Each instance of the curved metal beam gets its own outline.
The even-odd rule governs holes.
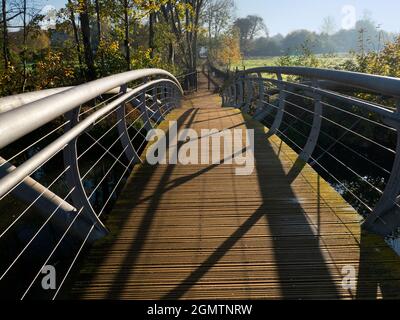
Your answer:
[[[285,86],[282,82],[278,87],[279,91],[280,91],[279,96],[279,101],[278,110],[273,123],[268,133],[268,137],[269,136],[275,135],[278,131],[282,123],[286,102],[287,93],[285,91]],[[282,75],[278,73],[278,75],[277,73],[278,80],[282,80]]]
[[[389,77],[346,71],[342,71],[327,69],[300,67],[262,67],[250,69],[239,72],[238,76],[245,74],[267,73],[293,75],[299,76],[311,79],[327,80],[335,82],[344,83],[351,86],[372,91],[378,93],[395,97],[400,97],[400,79],[398,78]]]
[[[322,121],[322,110],[321,97],[318,93],[314,93],[314,111],[313,122],[311,130],[307,141],[305,146],[302,151],[299,157],[305,162],[308,162],[312,155],[314,151],[318,141],[320,133]],[[314,79],[313,81],[313,85],[316,89],[318,86],[318,80]]]
[[[165,76],[170,78],[183,94],[182,88],[178,81],[173,75],[166,71],[159,69],[146,69],[123,73],[98,80],[75,87],[25,105],[8,112],[2,113],[0,117],[0,149],[15,141],[29,133],[86,102],[113,89],[133,81],[152,76]]]
[[[96,214],[88,198],[82,182],[78,161],[78,155],[77,144],[78,136],[76,136],[66,146],[63,151],[63,155],[65,167],[71,168],[66,173],[66,182],[70,190],[73,190],[70,196],[72,202],[76,208],[84,208],[80,215],[85,222],[87,222],[87,227],[94,225],[95,228],[91,237],[91,241],[99,239],[108,234],[108,231]],[[66,130],[71,131],[79,122],[80,107],[78,107],[68,113],[67,117],[70,121],[67,126]],[[78,232],[85,229],[80,228],[75,232]],[[81,236],[84,236],[85,232],[84,230]]]
[[[116,113],[118,124],[117,126],[120,137],[120,141],[126,157],[129,162],[134,159],[133,163],[136,163],[140,162],[140,158],[132,144],[129,135],[127,123],[126,118],[126,104],[125,102],[117,109]],[[123,86],[120,91],[122,94],[126,94],[127,90],[127,86]],[[131,101],[135,106],[137,105],[136,100]]]
[[[257,83],[258,81],[259,94],[257,106],[257,109],[253,117],[255,120],[260,121],[264,120],[267,115],[272,111],[272,108],[265,108],[265,102],[264,104],[265,94],[265,89],[264,84],[261,73],[259,73]]]
[[[400,124],[397,125],[397,139],[396,154],[390,177],[383,194],[372,212],[368,217],[363,224],[363,228],[384,236],[390,235],[395,229],[400,227],[400,208],[395,204],[398,203],[398,198],[400,191]],[[400,116],[400,99],[397,102],[397,112]]]
[[[5,112],[10,111],[25,105],[48,97],[74,88],[75,87],[60,87],[62,88],[46,89],[38,91],[24,93],[0,98],[0,114]],[[120,93],[119,92],[119,88],[115,88],[103,94],[107,95],[116,94]],[[133,90],[128,88],[127,91]]]
[[[253,97],[253,92],[251,84],[251,80],[248,78],[245,79],[247,80],[244,80],[245,95],[244,104],[242,108],[244,112],[248,113],[250,112],[251,102],[251,101]]]

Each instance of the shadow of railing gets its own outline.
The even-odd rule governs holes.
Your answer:
[[[253,127],[251,123],[247,123],[247,129],[255,129],[255,144],[256,148],[254,151],[256,167],[256,172],[263,203],[236,231],[216,248],[214,252],[185,279],[166,295],[162,299],[180,299],[203,278],[259,221],[265,219],[270,230],[265,234],[273,240],[274,256],[275,262],[278,267],[278,280],[282,297],[286,299],[294,299],[318,297],[322,298],[335,299],[339,298],[339,294],[320,248],[319,240],[311,228],[305,213],[291,187],[293,176],[289,179],[278,156],[276,155],[263,130]],[[297,253],[293,250],[288,252],[295,241],[307,241],[309,249],[305,257],[303,252]],[[284,222],[281,215],[276,215],[276,210],[281,207],[290,208],[292,223],[288,224]],[[313,281],[314,277],[324,278],[324,283]],[[280,187],[278,191],[276,181],[280,181]]]

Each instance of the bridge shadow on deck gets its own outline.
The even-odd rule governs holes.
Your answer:
[[[140,224],[139,229],[129,251],[130,253],[125,258],[120,269],[115,276],[114,281],[117,285],[109,290],[107,298],[110,299],[119,299],[124,288],[121,284],[124,283],[125,279],[135,272],[135,263],[146,241],[147,236],[150,230],[156,214],[158,207],[176,165],[168,165],[160,180],[154,192],[154,194]],[[135,199],[139,200],[141,197],[141,192],[151,180],[153,176],[152,174],[157,168],[157,166],[151,166],[147,164],[143,164],[147,167],[147,174],[140,177],[145,177],[137,180],[139,183],[135,186],[135,192],[131,194],[132,204],[136,204]],[[183,113],[183,115],[176,120],[178,131],[183,129],[190,128],[196,116],[198,109],[189,109]],[[166,131],[167,142],[170,138],[174,139],[169,131]],[[126,211],[130,212],[134,211],[135,205],[130,208]],[[178,150],[182,143],[178,143]]]
[[[176,299],[185,298],[190,291],[200,285],[205,285],[202,281],[212,269],[220,264],[222,259],[258,224],[263,223],[267,226],[264,236],[260,235],[260,242],[272,239],[272,252],[260,252],[260,256],[272,254],[272,261],[260,261],[260,263],[273,263],[276,267],[276,279],[254,278],[248,284],[245,279],[235,279],[250,293],[254,284],[258,285],[258,297],[270,297],[269,291],[274,282],[280,294],[279,299],[337,299],[341,297],[341,279],[332,273],[332,269],[338,268],[334,263],[329,266],[327,262],[328,253],[323,249],[324,245],[319,233],[320,209],[321,201],[318,189],[316,202],[317,206],[318,226],[312,226],[301,204],[301,200],[292,189],[292,184],[303,169],[297,165],[287,174],[280,158],[280,151],[276,152],[262,129],[252,121],[246,121],[247,128],[255,130],[255,154],[256,166],[255,171],[263,204],[254,212],[248,212],[248,218],[228,237],[219,244],[207,258],[171,289],[160,293],[159,299]],[[129,246],[127,253],[113,275],[105,297],[109,299],[117,299],[124,298],[123,292],[137,289],[128,287],[128,280],[135,272],[136,264],[144,248],[154,220],[157,215],[160,203],[165,193],[190,182],[194,179],[209,172],[220,165],[213,165],[171,181],[170,179],[175,169],[174,165],[167,166],[159,178],[150,199],[141,197],[143,192],[152,182],[157,167],[146,166],[141,169],[132,181],[128,182],[127,187],[133,189],[124,193],[116,212],[132,212],[145,201],[150,202],[138,226],[138,231]],[[377,242],[383,247],[382,241],[377,240],[371,241],[369,236],[363,233],[360,246],[359,276],[357,286],[357,295],[350,294],[350,298],[371,299],[377,298],[378,286],[383,297],[392,298],[400,296],[400,289],[398,273],[391,273],[382,259],[377,257]],[[195,122],[198,110],[189,109],[178,120],[178,128],[188,128]],[[85,279],[82,283],[81,292],[78,285],[75,291],[77,299],[84,290],[85,285],[90,284],[96,279],[85,274]],[[114,233],[126,226],[127,220],[122,219],[119,224],[113,226]],[[231,298],[228,287],[223,295],[218,296],[222,291],[213,295],[222,299]],[[397,261],[395,256],[388,257],[386,252],[384,258],[393,262]],[[242,260],[244,270],[248,267],[247,262]],[[97,260],[98,266],[107,258]],[[153,274],[154,280],[163,275]],[[252,298],[244,294],[238,298]],[[106,246],[112,248],[114,242]],[[208,290],[213,290],[211,285]]]
[[[199,266],[185,279],[171,291],[162,298],[169,300],[181,298],[209,272],[260,220],[265,219],[267,223],[273,242],[275,262],[278,267],[279,281],[282,299],[303,299],[318,298],[338,299],[339,295],[336,287],[326,266],[326,262],[319,248],[319,240],[313,232],[304,212],[291,188],[291,182],[284,170],[279,157],[272,157],[274,152],[263,130],[247,124],[247,129],[255,129],[255,170],[257,175],[260,190],[264,203],[258,210],[253,213],[249,212],[249,218],[228,238]],[[304,257],[304,252],[299,253],[289,250],[294,243],[294,239],[302,242],[305,238],[309,243],[309,249]],[[277,208],[288,208],[295,213],[292,217],[297,223],[285,223],[281,216],[276,214]],[[324,280],[320,282],[312,280],[316,276]],[[277,193],[277,180],[280,185]],[[297,229],[300,225],[300,236]],[[291,175],[291,179],[295,180],[295,176]]]
[[[174,165],[170,165],[163,175],[155,191],[148,208],[140,223],[139,230],[135,238],[130,247],[129,253],[124,259],[118,270],[113,277],[113,286],[109,288],[108,294],[103,298],[117,300],[124,289],[124,283],[126,278],[134,272],[135,263],[140,254],[157,212],[158,205],[162,197],[171,175],[174,169]],[[147,173],[140,175],[136,176],[133,182],[128,180],[120,197],[117,205],[129,201],[129,207],[121,205],[116,209],[121,209],[128,213],[135,209],[135,205],[139,205],[142,192],[151,181],[153,177],[153,173],[157,170],[158,165],[152,166],[146,163],[138,170]],[[110,234],[106,237],[105,242],[101,241],[94,246],[90,251],[97,250],[99,247],[106,252],[115,244],[119,231],[126,226],[128,220],[122,219],[110,226]],[[178,119],[176,119],[178,130],[188,128],[193,121],[198,110],[189,107]],[[89,266],[83,260],[80,267],[89,268],[90,274],[85,274],[82,278],[77,274],[76,279],[72,279],[70,283],[83,281],[84,285],[91,285],[95,283],[96,270]],[[72,297],[78,299],[83,298],[85,291],[83,287],[72,293],[64,293],[63,297],[66,298]],[[107,257],[100,257],[96,259],[95,264],[101,265]],[[166,130],[167,140],[170,136],[170,132]],[[127,189],[132,189],[130,193]]]

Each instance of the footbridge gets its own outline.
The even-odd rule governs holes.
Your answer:
[[[0,99],[0,296],[22,299],[350,299],[400,298],[400,261],[397,253],[400,222],[399,201],[400,137],[400,79],[332,70],[286,67],[266,67],[226,74],[211,67],[177,77],[163,70],[150,69],[127,72],[73,87],[39,91]],[[239,147],[220,133],[230,133],[241,142]],[[182,153],[187,161],[171,161],[171,156]],[[151,153],[163,161],[150,163],[147,156]],[[251,170],[240,173],[246,164]]]

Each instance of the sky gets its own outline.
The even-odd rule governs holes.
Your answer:
[[[320,31],[325,17],[333,17],[337,29],[346,28],[351,28],[357,20],[368,14],[376,24],[380,25],[382,29],[392,32],[400,33],[400,22],[399,18],[400,8],[400,0],[301,0],[235,0],[237,9],[236,16],[240,17],[252,14],[256,14],[263,17],[271,35],[275,35],[279,33],[285,35],[297,29],[306,29],[312,31]],[[42,4],[55,6],[57,8],[63,7],[67,0],[41,0]]]
[[[237,16],[245,16],[249,14],[256,14],[263,17],[271,35],[275,35],[279,33],[284,35],[297,29],[306,29],[312,31],[320,31],[324,18],[329,17],[333,18],[338,29],[351,27],[353,16],[360,20],[367,13],[373,21],[381,26],[382,29],[392,32],[400,33],[400,22],[399,18],[400,8],[400,0],[394,0],[313,0],[281,0],[277,1],[267,0],[236,0],[237,12]]]

